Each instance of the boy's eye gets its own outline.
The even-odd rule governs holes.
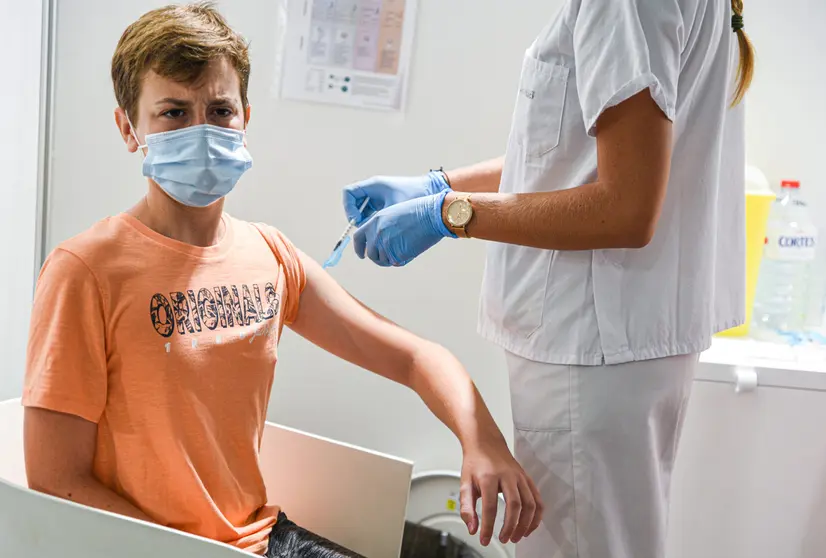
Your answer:
[[[185,113],[183,109],[179,109],[175,108],[177,109],[171,109],[163,113],[163,115],[167,117],[172,119],[176,119],[182,117]]]

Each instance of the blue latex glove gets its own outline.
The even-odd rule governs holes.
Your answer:
[[[439,193],[398,203],[378,212],[357,230],[354,235],[354,247],[359,259],[367,257],[378,265],[385,267],[393,266],[397,267],[405,265],[446,237],[457,238],[445,225],[442,219],[442,206],[449,189]]]
[[[417,177],[376,177],[345,187],[343,191],[343,204],[348,222],[352,220],[359,226],[374,214],[389,207],[409,200],[432,195],[448,190],[449,186],[442,172],[432,172],[426,175]],[[363,213],[359,211],[365,198],[369,198],[369,202]]]

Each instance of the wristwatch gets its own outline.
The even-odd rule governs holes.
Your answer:
[[[471,194],[459,194],[454,200],[449,203],[445,211],[445,220],[448,227],[452,232],[458,236],[465,238],[469,238],[467,231],[467,227],[472,219],[474,214],[472,205],[470,201]]]

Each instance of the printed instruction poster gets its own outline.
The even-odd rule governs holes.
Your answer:
[[[286,26],[282,57],[281,94],[284,98],[337,104],[356,107],[396,111],[403,111],[415,26],[416,0],[286,0]]]

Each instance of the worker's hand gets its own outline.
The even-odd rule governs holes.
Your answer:
[[[377,264],[384,267],[405,265],[445,237],[456,237],[447,228],[442,219],[442,206],[449,189],[440,193],[395,204],[376,213],[354,233],[353,240],[355,251],[359,258],[367,257]]]
[[[343,204],[348,222],[352,220],[358,225],[374,214],[386,208],[406,201],[439,193],[450,188],[442,172],[432,172],[426,175],[417,177],[376,177],[345,187],[343,193]],[[370,200],[364,212],[359,211],[366,198]]]
[[[487,447],[465,449],[460,495],[462,520],[467,524],[470,535],[479,533],[481,545],[488,546],[493,535],[494,524],[498,508],[498,496],[500,492],[504,495],[506,506],[504,524],[499,536],[500,541],[504,544],[510,541],[516,543],[537,529],[542,520],[543,506],[538,490],[530,478],[512,456],[503,440],[498,440]],[[482,501],[482,511],[481,524],[476,512],[476,504],[480,497]]]

